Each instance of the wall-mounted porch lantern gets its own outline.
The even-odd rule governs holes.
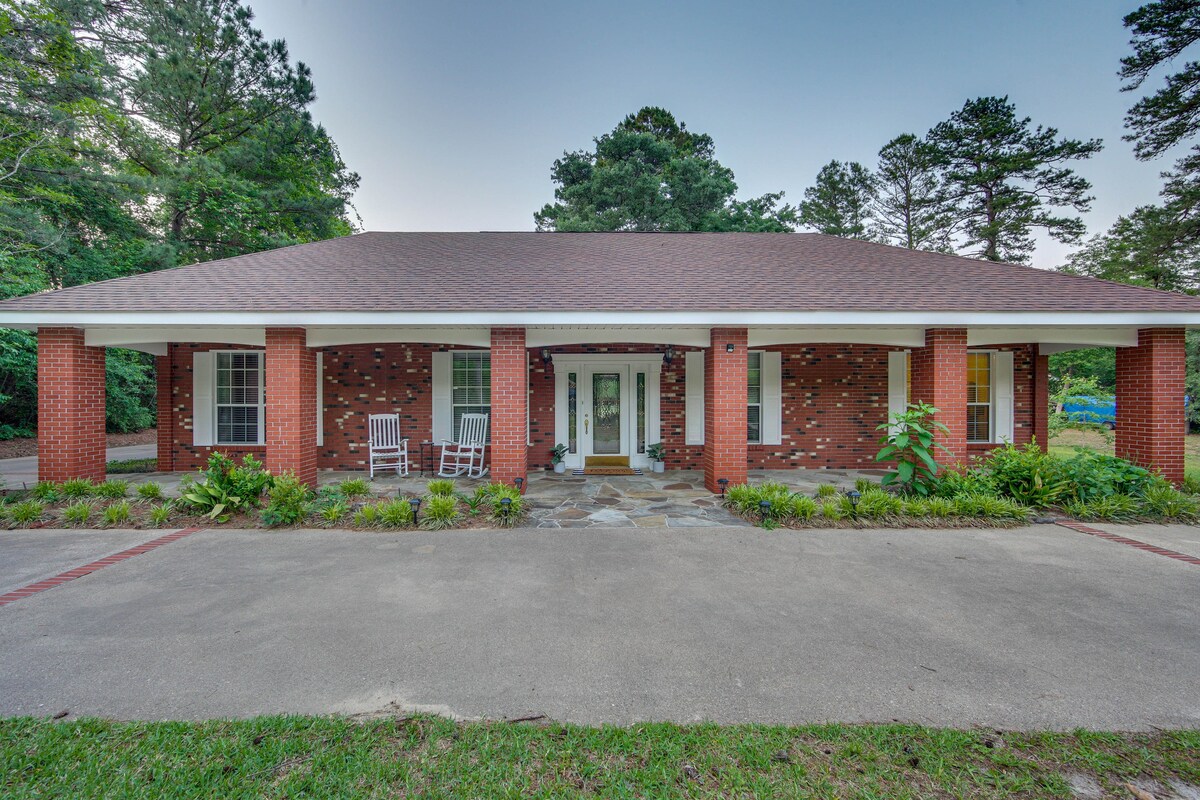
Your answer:
[[[672,364],[675,357],[675,352],[672,345],[668,345],[663,355],[663,363],[668,366]]]
[[[544,365],[550,365],[552,362],[552,354],[548,348],[543,348],[541,351],[541,357]]]
[[[726,346],[726,351],[727,353],[731,353],[735,352],[735,345],[732,343],[728,343]]]

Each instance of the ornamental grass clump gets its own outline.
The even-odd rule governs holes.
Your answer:
[[[823,519],[833,522],[839,522],[844,520],[850,515],[848,503],[843,503],[844,498],[837,497],[824,500],[820,505],[820,514]]]
[[[860,493],[860,497],[856,508],[851,505],[851,513],[863,519],[882,520],[897,517],[904,512],[904,501],[899,497],[876,487]]]
[[[90,479],[82,478],[77,478],[66,481],[59,485],[59,491],[64,498],[71,500],[76,500],[92,496],[94,488],[94,484]]]
[[[349,506],[344,500],[335,500],[322,505],[317,512],[317,517],[325,527],[332,527],[340,523],[349,513]]]
[[[34,499],[28,499],[13,504],[8,507],[8,517],[16,526],[27,526],[42,520],[45,513],[45,507],[43,503]]]
[[[449,479],[435,479],[429,481],[427,485],[428,493],[433,496],[453,496],[455,493],[455,484],[453,480]]]
[[[1128,494],[1114,494],[1087,500],[1076,500],[1063,504],[1063,511],[1072,517],[1082,520],[1097,520],[1118,522],[1136,520],[1143,511],[1141,500]]]
[[[116,480],[110,480],[96,485],[93,490],[93,496],[105,499],[120,499],[127,496],[129,486],[127,482]]]
[[[53,482],[45,481],[35,485],[29,492],[30,496],[44,503],[53,503],[59,500],[60,494],[60,487]]]
[[[379,503],[376,507],[380,525],[385,528],[396,529],[412,525],[413,521],[413,511],[410,502],[406,499],[395,499]]]
[[[81,527],[86,526],[94,509],[93,503],[88,500],[81,500],[73,503],[64,508],[63,513],[64,522],[68,524]]]
[[[132,509],[130,503],[126,500],[120,500],[109,505],[102,510],[101,515],[102,524],[106,527],[114,527],[127,524],[130,520],[132,515]]]
[[[139,498],[144,501],[152,501],[154,502],[161,501],[165,498],[163,488],[160,484],[153,482],[139,484],[136,488],[136,492]]]
[[[365,505],[354,513],[354,524],[358,527],[370,528],[375,527],[379,524],[379,508],[375,505]]]
[[[458,499],[452,494],[436,494],[428,497],[422,507],[421,514],[420,526],[430,530],[442,530],[453,526],[461,516],[458,504]]]
[[[154,527],[161,527],[169,523],[173,509],[173,505],[169,501],[161,504],[162,505],[152,507],[149,512],[148,519],[149,524]]]
[[[1200,513],[1200,500],[1193,496],[1177,490],[1166,482],[1156,483],[1145,490],[1142,500],[1143,512],[1149,515],[1169,519],[1189,521],[1196,520]]]
[[[492,483],[483,488],[486,501],[490,508],[489,519],[494,523],[503,527],[514,527],[523,517],[525,512],[524,499],[520,492],[516,487],[500,483]]]
[[[827,499],[835,497],[839,494],[839,488],[834,484],[820,484],[817,488],[816,496],[820,499]]]
[[[370,495],[370,485],[367,480],[360,478],[350,478],[342,481],[338,484],[337,489],[343,497],[352,498],[365,497]]]

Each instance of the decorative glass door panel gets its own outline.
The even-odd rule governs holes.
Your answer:
[[[592,453],[597,454],[622,454],[622,374],[618,372],[594,372],[592,376],[592,419],[594,427],[592,439]]]

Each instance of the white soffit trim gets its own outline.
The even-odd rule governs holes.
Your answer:
[[[891,328],[875,327],[869,328],[823,327],[819,328],[803,327],[783,328],[751,328],[748,332],[748,346],[755,347],[789,344],[819,344],[826,343],[888,345],[902,347],[921,347],[925,345],[925,328]]]
[[[1036,342],[1087,347],[1124,346],[1137,346],[1137,328],[1091,327],[1064,328],[1060,327],[1010,327],[977,327],[968,329],[968,346],[979,346]]]
[[[146,326],[142,327],[89,327],[84,330],[85,344],[89,346],[117,346],[140,350],[132,345],[139,343],[154,342],[158,343],[177,342],[185,343],[202,342],[225,344],[236,344],[261,347],[265,346],[265,330],[261,327],[212,327]]]
[[[451,327],[429,328],[391,326],[387,327],[310,327],[307,332],[307,342],[309,347],[319,347],[357,344],[394,343],[422,343],[477,347],[490,347],[490,327]]]
[[[397,326],[423,327],[438,326],[462,327],[481,326],[624,326],[645,328],[666,325],[685,327],[1002,327],[1200,327],[1200,312],[1158,311],[1096,312],[1034,311],[1024,312],[893,311],[881,312],[813,311],[453,311],[427,312],[371,311],[308,311],[280,312],[244,311],[137,312],[119,311],[21,311],[0,309],[0,327],[30,328],[40,326],[92,327],[195,326],[237,327],[248,326],[316,327]]]
[[[635,343],[673,345],[707,348],[710,343],[710,332],[708,327],[683,328],[675,327],[591,326],[563,326],[559,327],[529,326],[526,333],[526,343],[528,347],[542,347],[560,345],[580,344]]]

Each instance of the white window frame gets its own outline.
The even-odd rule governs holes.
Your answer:
[[[213,443],[218,446],[261,446],[265,444],[265,423],[266,409],[265,386],[265,350],[242,349],[238,350],[212,350],[212,409]],[[220,407],[248,408],[256,405],[244,403],[219,403],[219,377],[221,370],[219,363],[222,355],[244,354],[255,353],[258,357],[258,402],[256,406],[258,410],[257,438],[255,442],[226,441],[221,439],[219,417]]]
[[[492,407],[491,354],[490,350],[482,349],[474,349],[472,350],[450,350],[450,364],[448,410],[452,441],[459,435],[458,429],[455,425],[456,409],[462,407],[476,410],[463,413],[487,413],[490,419]],[[455,361],[461,356],[470,356],[472,355],[486,357],[488,361],[488,374],[487,399],[486,410],[482,412],[477,411],[481,404],[463,403],[456,403],[454,395],[456,386],[455,381],[456,372]],[[491,438],[491,424],[488,428],[488,442]]]
[[[759,377],[759,399],[758,403],[751,403],[747,398],[747,408],[758,407],[758,440],[750,439],[748,434],[747,443],[751,445],[759,445],[763,443],[764,416],[765,409],[764,398],[764,385],[763,374],[764,350],[749,350],[747,354],[747,368],[749,373],[749,361],[752,356],[757,356],[759,363],[758,369]],[[750,385],[748,380],[747,387],[747,396],[748,398]]]
[[[968,411],[973,407],[987,406],[988,410],[988,424],[987,437],[983,439],[967,439],[967,444],[991,444],[995,442],[996,426],[995,414],[996,408],[995,351],[989,350],[967,350],[968,359],[973,355],[979,355],[986,356],[988,360],[988,390],[989,402],[966,402]]]

